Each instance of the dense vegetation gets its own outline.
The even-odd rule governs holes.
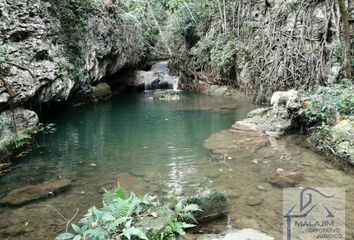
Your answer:
[[[119,18],[125,23],[120,26],[130,25],[132,29],[141,29],[135,33],[140,33],[139,39],[144,43],[146,50],[146,58],[152,59],[170,58],[172,66],[189,80],[184,82],[192,81],[193,88],[198,83],[229,85],[240,89],[252,96],[255,102],[262,102],[269,98],[271,93],[277,90],[284,90],[292,88],[307,90],[312,90],[315,86],[332,84],[333,79],[327,80],[330,69],[334,62],[344,66],[340,76],[335,76],[336,80],[348,75],[351,71],[347,72],[346,63],[350,57],[353,66],[354,61],[351,57],[351,51],[346,50],[350,44],[350,35],[348,40],[348,32],[339,30],[341,15],[344,23],[348,14],[347,8],[338,10],[342,1],[306,1],[302,2],[284,1],[280,3],[264,1],[240,1],[218,0],[208,1],[198,0],[194,1],[186,0],[135,0],[129,1],[115,0],[113,4],[112,15]],[[332,14],[322,16],[319,11],[332,11]],[[303,25],[309,26],[305,30],[301,29]]]
[[[140,198],[133,193],[128,196],[122,188],[118,188],[113,191],[105,191],[103,198],[103,207],[98,209],[94,206],[89,209],[87,214],[80,221],[81,227],[75,224],[71,224],[74,233],[68,232],[68,226],[66,232],[59,235],[56,240],[67,240],[72,239],[77,240],[86,239],[90,240],[111,239],[119,239],[124,240],[128,239],[157,240],[178,240],[185,235],[185,229],[196,226],[189,222],[197,222],[192,215],[196,212],[201,211],[198,205],[194,204],[186,204],[181,201],[177,201],[175,193],[170,192],[167,196],[169,203],[163,204],[154,196],[146,195]]]

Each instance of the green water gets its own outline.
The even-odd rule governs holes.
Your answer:
[[[12,190],[30,184],[35,184],[48,180],[62,178],[67,178],[73,180],[73,186],[70,191],[61,194],[55,198],[37,202],[15,209],[0,209],[0,234],[3,230],[5,237],[17,234],[7,224],[16,226],[17,230],[26,222],[30,222],[32,227],[48,228],[55,225],[55,229],[42,232],[34,231],[30,228],[29,233],[21,234],[15,238],[22,239],[47,239],[62,231],[63,227],[57,213],[47,208],[45,204],[51,204],[61,211],[63,215],[71,215],[78,206],[82,214],[89,205],[100,203],[101,188],[117,180],[117,175],[121,174],[123,182],[128,179],[127,185],[132,190],[142,193],[147,191],[157,193],[165,189],[182,186],[191,189],[205,180],[202,171],[210,165],[209,156],[203,145],[204,140],[212,134],[228,128],[238,119],[244,118],[254,106],[231,98],[215,97],[185,94],[183,100],[171,102],[153,101],[151,92],[140,94],[114,97],[110,101],[62,110],[58,110],[43,120],[48,123],[55,123],[57,129],[55,133],[38,136],[36,142],[40,147],[16,163],[16,168],[11,172],[0,179],[0,197]],[[135,178],[140,180],[139,184],[134,182]],[[36,217],[39,213],[43,220]],[[218,171],[212,167],[210,171]]]
[[[153,101],[151,93],[115,97],[110,101],[57,111],[43,121],[55,123],[58,130],[53,134],[38,136],[37,142],[40,147],[16,163],[16,168],[0,179],[0,198],[13,189],[54,179],[65,178],[72,180],[72,188],[52,198],[33,202],[22,207],[12,208],[0,207],[0,239],[24,239],[37,240],[52,239],[59,233],[64,231],[67,221],[79,210],[74,222],[78,220],[92,204],[100,207],[102,189],[119,185],[137,193],[151,193],[161,195],[174,188],[182,188],[188,194],[205,187],[213,187],[225,193],[231,199],[231,210],[228,218],[204,226],[204,232],[219,232],[228,227],[257,229],[273,236],[276,240],[282,239],[283,221],[282,209],[283,203],[282,188],[270,184],[270,180],[280,169],[301,171],[303,178],[295,185],[299,187],[344,187],[346,191],[346,229],[347,239],[354,239],[354,175],[337,169],[325,156],[315,152],[305,144],[307,140],[302,136],[290,136],[279,139],[270,138],[268,144],[257,147],[257,139],[250,141],[247,135],[243,136],[232,130],[228,130],[235,121],[244,118],[255,106],[236,99],[198,95],[186,95],[182,100],[173,102],[163,102]],[[211,155],[203,146],[209,147]]]
[[[42,146],[20,162],[21,166],[11,173],[0,179],[1,190],[2,194],[9,190],[26,184],[40,182],[44,180],[51,179],[55,176],[82,178],[86,177],[100,178],[121,172],[128,172],[134,175],[144,176],[159,173],[168,173],[172,168],[185,174],[183,178],[176,179],[172,175],[168,182],[173,184],[177,181],[182,184],[188,181],[197,169],[200,159],[207,155],[202,145],[204,140],[213,133],[226,129],[237,119],[244,118],[246,113],[253,107],[249,105],[244,106],[242,110],[237,111],[223,110],[223,106],[238,103],[234,99],[210,97],[199,95],[186,95],[184,100],[173,102],[158,102],[151,99],[152,93],[134,95],[114,97],[111,101],[58,111],[44,121],[56,124],[57,131],[53,134],[41,136],[37,139],[37,143]]]

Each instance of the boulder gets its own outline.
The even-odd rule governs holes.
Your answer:
[[[346,119],[339,122],[330,130],[330,134],[332,135],[332,139],[335,141],[346,139],[353,142],[354,144],[354,121],[348,120],[350,119]]]
[[[176,218],[175,213],[175,212],[170,209],[166,207],[167,208],[158,208],[154,210],[156,211],[151,211],[150,215],[140,219],[136,224],[136,226],[140,227],[142,229],[150,232],[154,234],[155,235],[160,235],[160,234],[165,227],[175,218]]]
[[[198,223],[203,223],[220,218],[225,216],[229,213],[230,209],[230,202],[228,198],[222,193],[212,189],[211,190],[207,190],[201,193],[191,197],[187,198],[185,201],[186,204],[196,204],[200,207],[202,211],[196,212],[195,217]]]
[[[32,201],[44,198],[53,197],[58,193],[66,190],[71,187],[71,181],[67,179],[56,180],[46,181],[42,183],[35,185],[29,185],[15,190],[9,193],[4,197],[0,199],[0,204],[4,205],[8,205],[15,206],[23,205]]]
[[[267,135],[276,137],[284,135],[288,130],[292,128],[292,124],[291,119],[288,112],[286,108],[275,108],[277,109],[269,108],[262,108],[251,111],[248,115],[248,118],[238,122],[239,125],[242,125],[254,130],[267,134]]]
[[[178,91],[170,90],[166,91],[161,91],[154,93],[153,97],[155,100],[168,101],[173,101],[178,100],[180,99],[180,95]]]
[[[95,101],[100,100],[105,100],[111,97],[112,96],[111,87],[106,83],[103,82],[96,85],[97,86],[92,87],[91,98],[91,99]]]

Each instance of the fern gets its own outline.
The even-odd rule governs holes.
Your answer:
[[[137,224],[142,217],[151,217],[152,211],[163,207],[155,196],[146,195],[140,199],[133,193],[127,198],[124,189],[119,188],[114,191],[109,191],[104,188],[103,202],[103,206],[100,210],[94,206],[89,209],[87,214],[80,221],[83,227],[73,224],[71,225],[74,233],[62,233],[55,239],[60,240],[81,240],[85,239],[92,240],[120,239],[128,240],[135,239],[148,240],[146,233],[152,239],[158,239],[160,233],[156,233],[151,237],[151,232],[144,230]],[[185,204],[178,202],[175,207],[175,213],[168,224],[161,233],[161,240],[176,240],[185,234],[184,229],[196,226],[183,221],[194,219],[193,213],[200,210],[197,204]]]
[[[118,198],[116,199],[114,199],[112,203],[104,207],[104,210],[112,213],[113,216],[117,219],[123,218],[126,217],[131,217],[134,211],[135,204],[130,202],[130,201]]]
[[[197,222],[195,218],[194,217],[194,213],[198,211],[202,211],[198,205],[196,204],[189,204],[183,205],[183,203],[182,202],[178,202],[175,207],[175,210],[177,214],[182,221],[187,221],[191,220],[195,222]]]

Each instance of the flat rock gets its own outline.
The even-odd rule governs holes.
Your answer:
[[[261,227],[259,223],[254,219],[252,219],[247,217],[243,217],[237,221],[235,225],[236,228],[239,229],[249,228],[256,229],[261,229]]]
[[[219,132],[210,136],[204,143],[204,147],[209,150],[214,154],[219,154],[223,157],[225,153],[230,156],[236,159],[240,156],[245,154],[247,155],[251,155],[270,144],[269,139],[266,135],[255,131],[251,129],[246,126],[235,124],[231,129]]]
[[[223,234],[211,234],[203,235],[198,238],[198,240],[274,240],[274,238],[256,230],[248,228],[249,229],[237,230],[230,230],[227,232]]]
[[[71,187],[71,181],[67,179],[56,180],[46,181],[42,183],[35,185],[29,185],[15,190],[7,194],[4,198],[0,199],[0,204],[16,206],[22,205],[32,201],[44,198],[53,197],[58,193],[66,190]]]
[[[155,100],[168,101],[172,101],[179,100],[180,98],[179,92],[174,90],[168,90],[166,91],[161,91],[154,93],[153,98]]]
[[[276,137],[284,135],[287,131],[287,130],[291,128],[291,120],[286,108],[281,108],[276,109],[268,108],[261,108],[250,112],[248,115],[248,118],[238,122],[239,125],[242,125],[254,130],[264,133],[270,136],[274,136]]]
[[[278,187],[292,187],[298,184],[302,179],[303,181],[304,176],[303,172],[302,172],[298,169],[290,170],[286,170],[280,169],[282,170],[278,170],[269,180],[270,183]]]

